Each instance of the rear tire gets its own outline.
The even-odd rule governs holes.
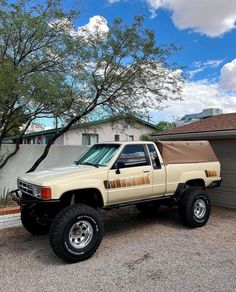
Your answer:
[[[73,263],[85,260],[91,257],[95,252],[99,246],[103,237],[103,223],[101,218],[98,212],[93,208],[89,206],[81,204],[76,205],[72,205],[67,207],[57,214],[52,223],[49,234],[49,240],[51,247],[56,255],[61,259],[69,263]]]
[[[21,220],[22,224],[27,231],[34,235],[40,235],[47,234],[49,230],[50,226],[50,223],[42,220],[35,210],[25,207],[24,206],[21,210]]]
[[[193,228],[200,227],[204,226],[208,221],[210,215],[211,209],[211,203],[209,198],[205,190],[204,189],[196,188],[191,188],[189,189],[188,189],[182,194],[181,199],[179,204],[179,208],[180,216],[184,224]]]
[[[149,202],[142,203],[138,203],[137,202],[136,207],[139,211],[145,215],[155,215],[158,211],[158,210],[160,207],[160,203],[156,201],[151,201]]]

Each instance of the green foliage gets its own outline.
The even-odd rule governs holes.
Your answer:
[[[166,46],[156,45],[154,32],[144,27],[142,17],[136,16],[132,25],[125,25],[121,19],[115,19],[107,31],[101,31],[99,24],[91,30],[86,27],[81,28],[77,31],[73,30],[75,22],[79,13],[74,10],[65,11],[59,0],[32,1],[26,0],[7,1],[0,0],[0,147],[4,137],[12,133],[13,129],[19,129],[22,124],[21,136],[26,131],[32,121],[40,117],[54,117],[64,124],[64,129],[53,137],[39,161],[45,158],[53,142],[73,125],[86,117],[94,111],[106,112],[107,115],[123,115],[130,114],[143,117],[148,116],[150,110],[160,109],[162,101],[179,99],[183,80],[181,72],[176,65],[170,63],[169,59],[178,49],[173,45]],[[0,169],[6,164],[7,159],[0,165]],[[18,151],[17,147],[13,154]]]
[[[145,134],[140,137],[140,141],[152,141],[151,137],[149,135]]]
[[[177,122],[170,122],[164,121],[160,121],[156,126],[156,130],[159,132],[166,131],[170,129],[175,128],[177,126],[176,123]]]
[[[19,0],[13,3],[6,1],[0,1],[0,131],[1,135],[0,140],[0,145],[3,138],[12,134],[16,128],[19,133],[19,126],[26,125],[39,115],[50,116],[54,111],[58,112],[62,111],[61,107],[66,107],[69,98],[70,88],[67,83],[66,62],[66,57],[68,53],[68,48],[66,44],[67,34],[63,28],[48,25],[56,20],[65,18],[73,20],[75,14],[73,10],[67,13],[62,10],[60,1],[54,0],[43,2]]]

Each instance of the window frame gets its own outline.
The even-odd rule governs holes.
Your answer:
[[[82,133],[81,141],[81,145],[84,146],[92,146],[98,143],[99,143],[99,134],[93,133]],[[83,144],[83,135],[86,136],[90,137],[89,138],[89,144]],[[93,144],[91,144],[91,135],[95,136],[97,137],[97,141]]]
[[[162,169],[162,165],[160,159],[159,154],[154,145],[149,143],[150,144],[146,144],[147,149],[150,159],[151,164],[154,170],[158,170]],[[151,153],[149,149],[149,145],[155,148],[153,149],[156,151],[157,157],[159,164],[159,166],[157,165],[155,161],[153,161],[153,159],[151,157]]]
[[[112,166],[111,169],[117,169],[116,165],[119,159],[126,147],[133,146],[142,146],[143,148],[144,153],[146,160],[147,164],[143,165],[131,166],[126,166],[121,169],[125,169],[137,167],[151,166],[151,161],[147,147],[147,145],[145,144],[129,144],[127,145],[123,145],[125,146],[121,149],[119,154],[118,155],[118,156]]]

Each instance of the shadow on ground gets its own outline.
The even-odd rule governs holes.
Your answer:
[[[125,208],[115,209],[108,211],[102,211],[102,215],[104,222],[104,228],[105,230],[104,239],[110,239],[114,236],[119,237],[136,231],[138,240],[138,234],[146,230],[158,227],[160,232],[159,234],[161,237],[161,226],[170,233],[174,230],[185,230],[189,228],[183,226],[180,220],[177,207],[171,208],[161,207],[156,216],[144,216],[134,207],[123,207]],[[54,254],[50,248],[47,235],[43,236],[34,236],[30,234],[22,227],[18,227],[16,228],[11,228],[0,231],[0,261],[8,259],[9,260],[15,256],[26,257],[31,257],[38,261],[40,261],[44,264],[61,265],[62,263]],[[215,208],[212,216],[226,219],[232,217],[232,213],[228,212],[222,212],[223,208]],[[216,226],[215,220],[212,220],[212,225]]]

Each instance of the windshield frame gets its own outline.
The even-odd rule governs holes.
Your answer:
[[[96,143],[91,146],[75,160],[74,163],[79,166],[80,165],[85,166],[89,164],[78,163],[79,160],[91,150],[94,146],[99,145],[116,145],[118,146],[117,149],[114,154],[112,158],[107,165],[97,164],[95,165],[94,163],[94,166],[99,167],[109,167],[114,163],[112,162],[116,159],[117,155],[119,155],[120,152],[122,147],[121,148],[122,144],[120,143],[115,143],[109,142],[111,143]],[[91,165],[92,167],[92,164]]]

